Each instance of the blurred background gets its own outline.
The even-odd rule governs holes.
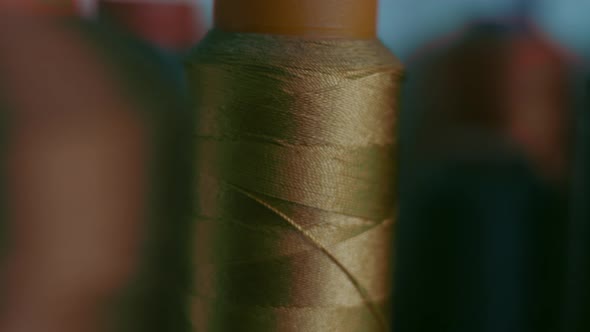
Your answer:
[[[399,212],[395,258],[395,301],[393,311],[395,331],[491,332],[590,331],[590,218],[589,214],[590,126],[588,93],[589,21],[590,2],[579,0],[380,0],[379,35],[406,66],[399,125],[399,203]],[[0,105],[3,129],[0,142],[14,164],[7,165],[0,182],[19,188],[16,213],[1,215],[0,235],[17,234],[2,243],[0,273],[7,295],[0,300],[0,331],[102,331],[95,322],[109,316],[122,331],[190,331],[188,313],[174,309],[184,307],[184,294],[190,293],[189,245],[191,192],[187,190],[193,161],[189,158],[192,115],[188,105],[182,66],[183,55],[211,28],[212,0],[81,0],[69,6],[71,10],[34,10],[36,18],[27,20],[4,19],[8,27],[0,35]],[[112,212],[107,226],[94,219],[80,225],[84,211],[68,215],[71,204]],[[114,193],[139,196],[146,205],[117,205]],[[55,179],[63,191],[45,190],[56,186],[17,179]],[[90,158],[83,151],[103,151],[89,163],[72,163]],[[43,226],[39,219],[60,220],[59,227]],[[77,288],[70,285],[82,275],[87,282]],[[16,216],[24,221],[19,228],[9,221]],[[82,108],[92,110],[85,116],[75,115]],[[105,181],[84,182],[96,175]],[[140,209],[150,216],[132,215]],[[43,206],[28,197],[42,198]],[[33,205],[38,214],[26,212]],[[72,19],[76,12],[85,19]]]
[[[388,46],[393,49],[401,59],[405,59],[419,46],[437,37],[450,33],[474,18],[500,18],[512,13],[516,4],[522,0],[423,0],[419,1],[407,0],[380,0],[380,16],[379,29],[381,37]],[[537,0],[533,9],[530,14],[537,24],[545,31],[565,46],[573,49],[581,55],[590,55],[590,48],[587,44],[586,32],[590,24],[585,15],[590,8],[590,3],[583,0]],[[200,9],[203,19],[207,26],[211,25],[213,0],[145,0],[144,2],[177,3],[188,3]],[[77,0],[83,14],[90,16],[95,15],[97,7],[97,0]],[[141,0],[122,0],[119,2],[142,2]]]

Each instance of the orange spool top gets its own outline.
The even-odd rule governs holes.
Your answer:
[[[377,7],[377,0],[216,0],[214,17],[215,27],[228,32],[258,33],[303,36],[317,38],[340,38],[371,39],[376,37]]]

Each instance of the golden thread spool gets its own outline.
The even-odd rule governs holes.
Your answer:
[[[397,94],[401,71],[400,63],[378,40],[327,29],[324,38],[313,28],[310,37],[227,32],[218,29],[211,32],[194,51],[186,66],[199,122],[196,134],[198,167],[197,188],[199,197],[196,208],[195,288],[192,308],[193,326],[196,331],[388,331],[391,296],[391,250],[395,208],[394,186]]]

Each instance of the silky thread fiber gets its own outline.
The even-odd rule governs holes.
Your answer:
[[[397,100],[402,69],[397,59],[377,40],[323,40],[271,35],[229,33],[213,30],[192,53],[186,65],[198,119],[197,140],[197,186],[195,256],[195,279],[191,313],[195,331],[371,332],[388,330],[391,299],[391,259],[392,233],[395,217],[395,167]]]

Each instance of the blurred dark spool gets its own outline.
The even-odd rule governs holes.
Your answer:
[[[588,74],[587,67],[585,71],[580,71],[580,89],[577,89],[580,101],[577,108],[576,162],[572,184],[572,212],[569,232],[568,265],[565,297],[566,301],[563,310],[563,332],[590,331],[590,272],[590,133],[590,85],[587,80]]]
[[[558,78],[558,83],[544,92],[556,99],[549,103],[562,117],[555,123],[549,114],[537,114],[543,124],[550,123],[560,127],[550,141],[558,140],[559,152],[567,151],[570,141],[561,135],[569,126],[569,95],[560,91],[561,85],[568,86],[567,61],[560,53],[520,25],[484,24],[471,25],[460,39],[410,66],[402,110],[401,167],[401,213],[398,231],[395,331],[491,331],[557,331],[560,326],[564,270],[564,240],[567,221],[567,187],[569,176],[567,153],[555,157],[564,160],[562,167],[546,166],[546,159],[536,157],[535,150],[542,142],[532,144],[513,133],[532,128],[533,123],[519,119],[522,108],[506,95],[507,87],[516,86],[510,79],[524,76],[525,88],[529,78],[544,84]],[[527,102],[540,90],[516,89]],[[540,68],[549,70],[554,76],[531,77]],[[529,63],[529,55],[535,56]]]
[[[166,56],[143,43],[134,41],[130,38],[118,37],[117,33],[109,27],[97,27],[87,29],[89,35],[114,63],[116,67],[124,76],[146,113],[146,117],[151,129],[155,157],[151,166],[152,191],[150,216],[151,227],[142,272],[129,297],[130,303],[125,307],[130,309],[129,318],[123,318],[129,325],[121,331],[176,331],[191,331],[187,311],[187,297],[190,293],[191,275],[191,262],[189,254],[191,247],[191,207],[194,200],[191,187],[193,167],[192,162],[192,130],[194,123],[193,115],[188,108],[188,97],[183,76],[174,59]]]

